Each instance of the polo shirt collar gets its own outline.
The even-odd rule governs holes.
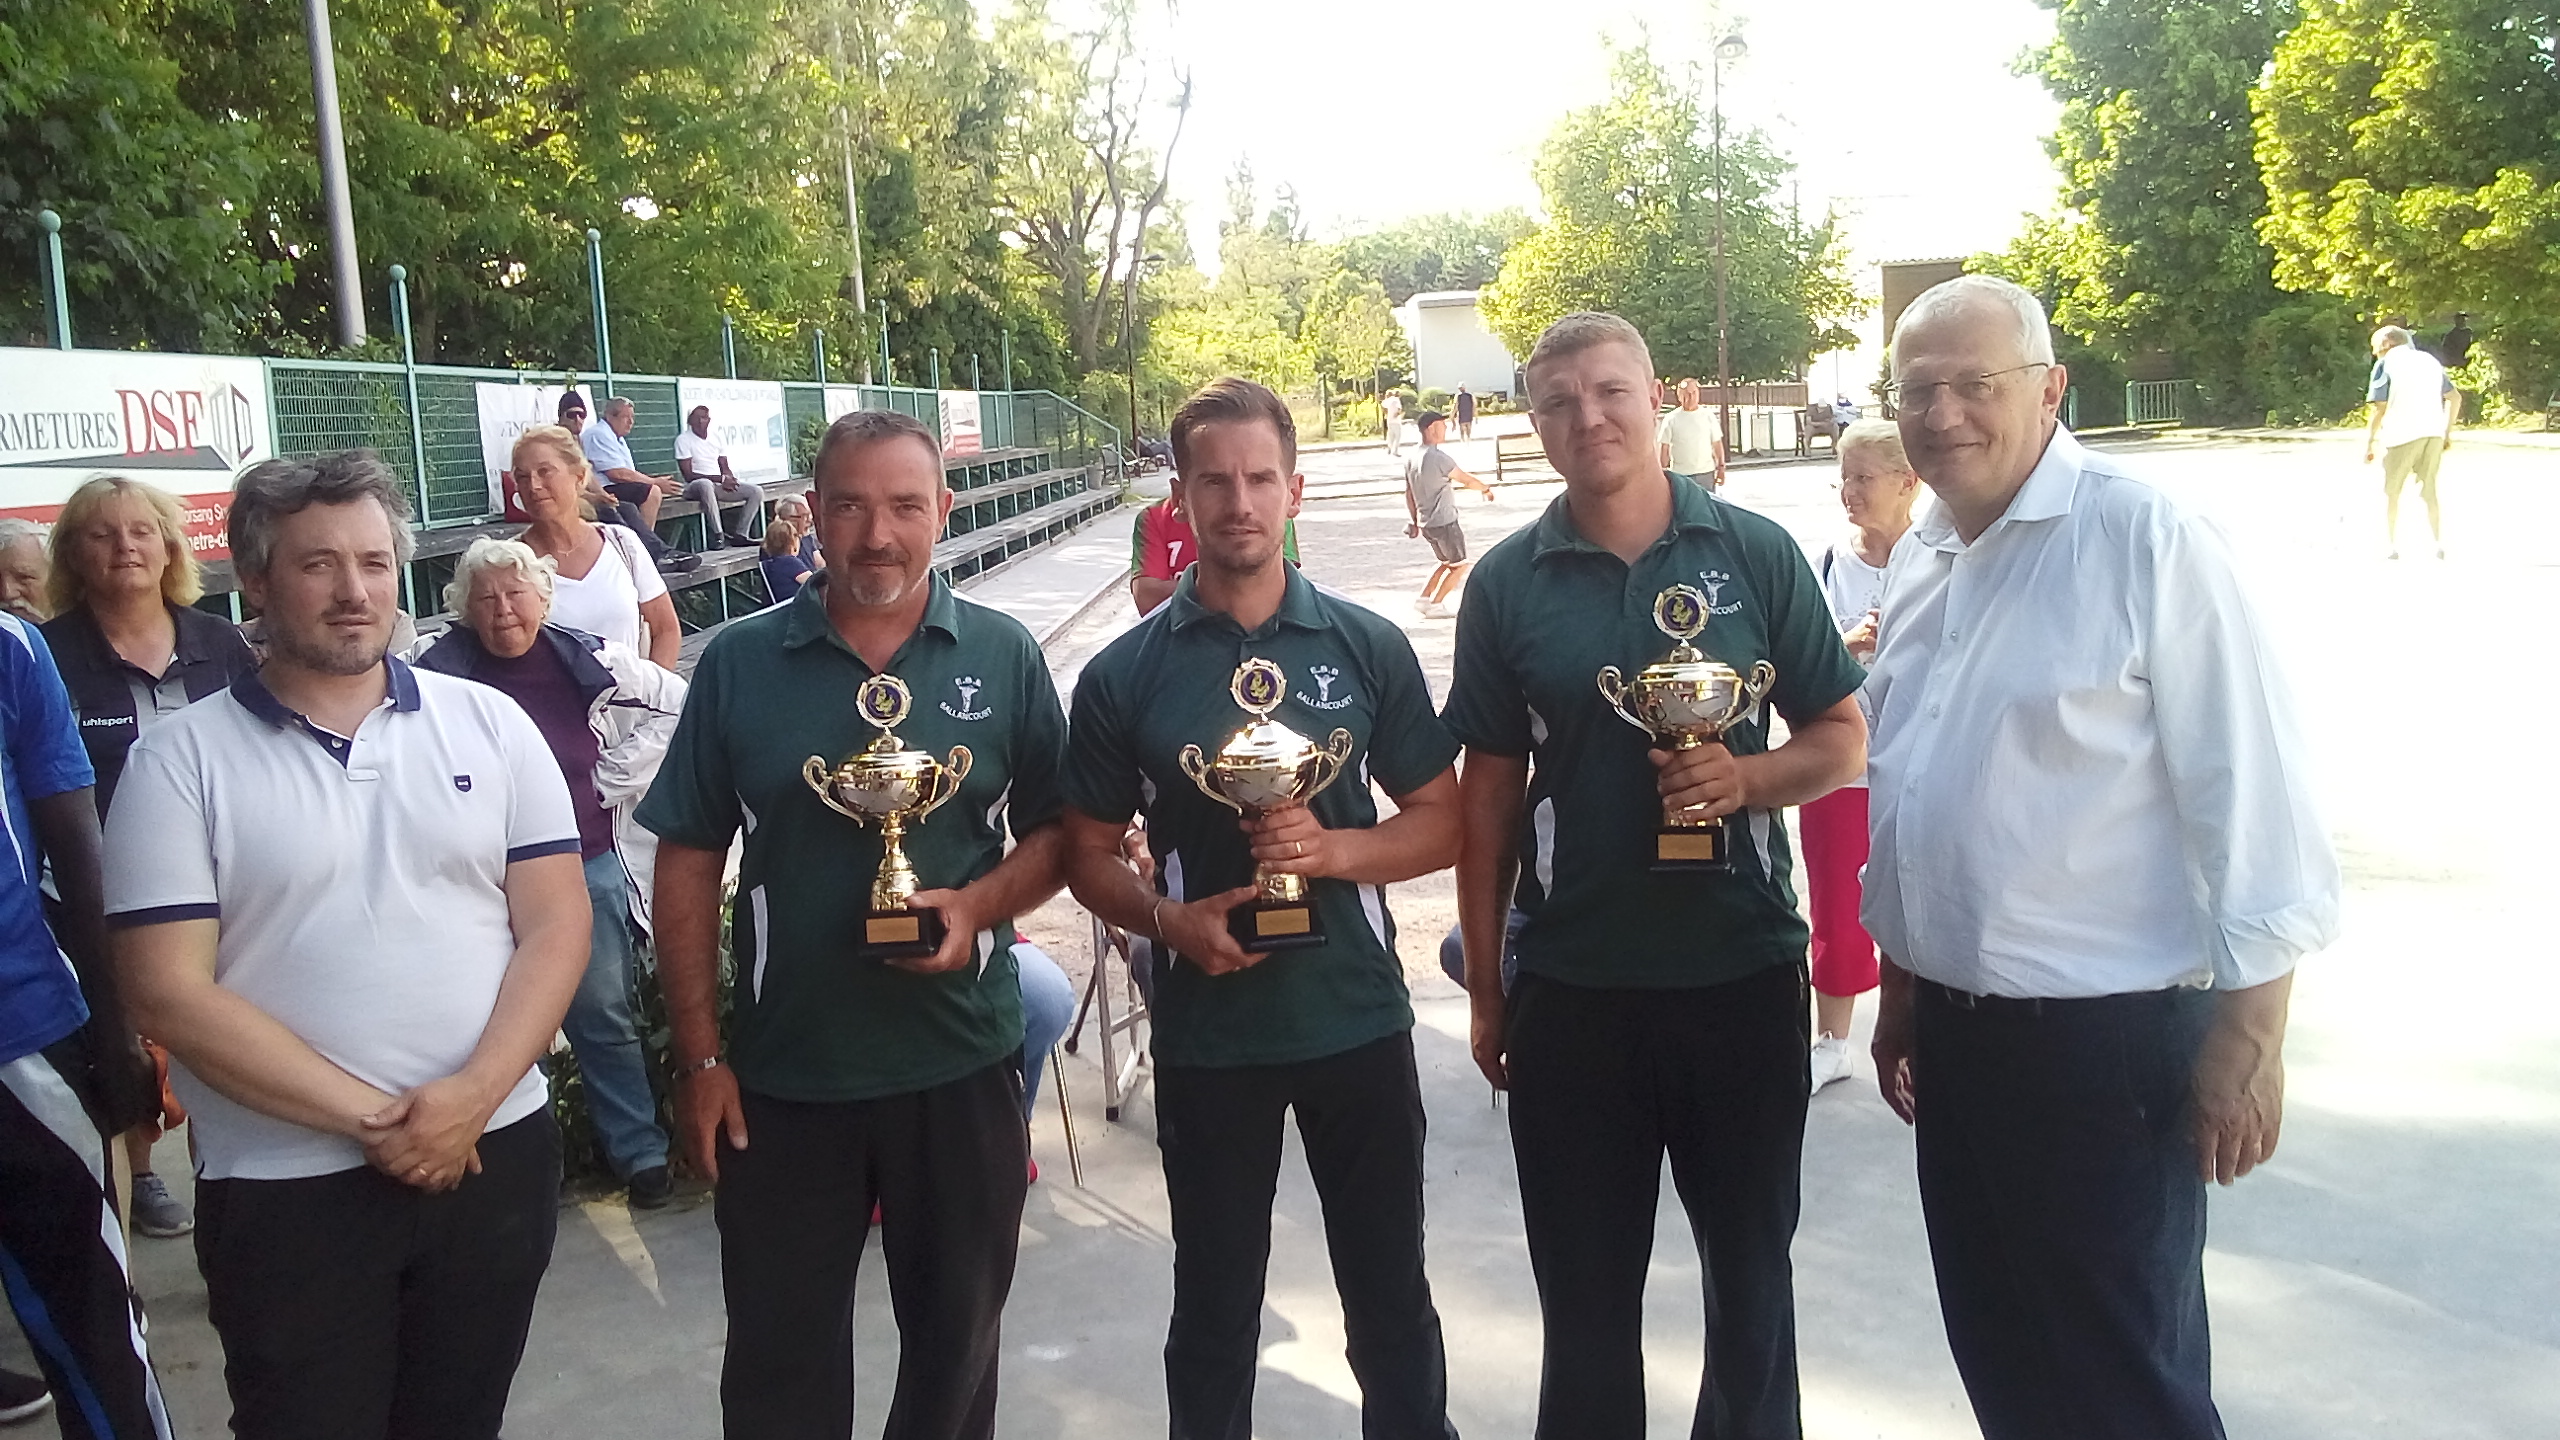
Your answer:
[[[848,651],[826,612],[823,587],[831,577],[822,570],[811,577],[787,603],[782,645],[787,649],[798,649],[821,642],[831,642]],[[958,601],[949,584],[939,572],[927,572],[931,591],[918,627],[937,630],[956,643],[958,639]]]
[[[2072,506],[2087,453],[2065,426],[2057,424],[2046,448],[2006,511],[1984,532],[1984,537],[2006,525],[2038,522],[2067,516]],[[1931,549],[1952,553],[1968,548],[1957,533],[1954,520],[1944,505],[1933,500],[1926,512],[1914,525],[1913,532],[1919,542]]]
[[[1669,533],[1676,534],[1695,531],[1717,532],[1723,530],[1722,503],[1691,478],[1672,472],[1663,472],[1671,490],[1672,518]],[[1584,538],[1574,526],[1566,496],[1559,495],[1535,523],[1533,562],[1559,552],[1610,553]]]
[[[1270,621],[1253,633],[1252,638],[1270,633],[1275,626],[1284,624],[1307,630],[1323,630],[1329,625],[1314,584],[1305,578],[1296,565],[1283,563],[1285,586],[1281,604]],[[1197,596],[1197,566],[1187,567],[1166,604],[1167,625],[1177,633],[1198,622],[1214,618],[1235,627],[1234,617],[1204,605]]]

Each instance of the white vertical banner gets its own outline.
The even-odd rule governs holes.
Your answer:
[[[481,382],[475,384],[475,397],[489,506],[491,513],[520,513],[520,506],[512,506],[512,450],[517,438],[534,426],[557,424],[560,399],[571,387]],[[597,422],[595,400],[587,386],[574,387],[586,405],[590,425]]]
[[[981,453],[983,446],[978,392],[964,390],[939,391],[940,428],[943,450],[946,455],[965,455]]]
[[[50,526],[61,505],[80,484],[97,474],[120,474],[178,495],[190,546],[200,559],[227,558],[227,512],[233,477],[241,468],[274,457],[264,365],[255,359],[127,352],[88,352],[0,347],[0,514]]]
[[[785,393],[780,382],[678,378],[679,426],[690,430],[692,413],[701,406],[709,409],[708,436],[721,447],[737,479],[753,482],[781,481],[789,476],[789,457]]]
[[[824,387],[823,394],[824,418],[830,425],[844,415],[861,408],[860,393],[854,386],[830,386]]]

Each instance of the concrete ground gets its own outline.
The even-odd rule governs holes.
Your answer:
[[[2560,953],[2533,908],[2551,896],[2559,795],[2537,726],[2556,710],[2551,617],[2560,612],[2560,539],[2548,523],[2560,456],[2523,447],[2458,447],[2446,462],[2449,559],[2383,560],[2376,477],[2346,440],[2241,441],[2171,436],[2130,446],[2158,482],[2226,528],[2300,702],[2349,883],[2345,938],[2306,965],[2296,992],[2285,1146],[2272,1165],[2214,1199],[2211,1281],[2221,1401],[2233,1436],[2296,1440],[2510,1437],[2560,1433]],[[1169,1299],[1169,1247],[1146,1093],[1106,1125],[1091,1043],[1067,1066],[1085,1179],[1074,1186],[1053,1089],[1034,1122],[1043,1179],[1032,1191],[1007,1329],[1002,1434],[1126,1438],[1162,1430],[1160,1348]],[[1930,1440],[1976,1434],[1940,1334],[1904,1128],[1881,1106],[1862,1056],[1857,1076],[1814,1100],[1796,1264],[1807,1432],[1819,1440]],[[570,1207],[510,1412],[513,1433],[567,1439],[713,1436],[723,1311],[708,1204],[695,1196],[638,1218],[614,1202]],[[1526,1436],[1534,1410],[1539,1339],[1503,1120],[1465,1054],[1465,1001],[1431,966],[1452,911],[1445,874],[1397,887],[1393,901],[1421,1018],[1416,1038],[1432,1120],[1430,1266],[1447,1328],[1455,1420],[1468,1436]],[[1279,1194],[1256,1430],[1272,1440],[1356,1435],[1356,1402],[1312,1192],[1293,1158]],[[1407,625],[1437,690],[1445,690],[1451,622],[1417,620],[1409,603],[1430,558],[1410,540],[1382,450],[1310,454],[1311,503],[1300,523],[1308,573]],[[226,1406],[188,1245],[141,1240],[137,1270],[180,1434],[221,1435]],[[1684,1434],[1698,1384],[1701,1270],[1678,1210],[1664,1206],[1648,1303],[1649,1398],[1656,1435]],[[1819,543],[1834,531],[1826,465],[1740,472],[1729,494]],[[868,1263],[857,1318],[859,1434],[878,1433],[897,1348],[877,1261]],[[1107,594],[1051,641],[1062,682],[1129,617],[1124,594]],[[1533,517],[1552,484],[1462,504],[1476,548]],[[1089,567],[1023,568],[1023,609],[1052,623]],[[1081,970],[1088,941],[1080,913],[1061,900],[1027,922],[1033,937]],[[1126,513],[1070,543],[1099,556],[1126,552]],[[2413,497],[2401,549],[2431,557]],[[8,1332],[0,1363],[25,1359]],[[1008,604],[1001,575],[981,593]],[[174,1141],[162,1169],[185,1169]]]

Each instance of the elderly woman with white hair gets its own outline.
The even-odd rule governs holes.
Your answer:
[[[1860,922],[1861,889],[1859,874],[1869,852],[1867,781],[1861,778],[1800,808],[1799,819],[1811,927],[1810,972],[1816,999],[1816,1034],[1810,1058],[1812,1088],[1818,1090],[1850,1073],[1849,1035],[1857,996],[1876,988],[1880,980],[1876,945]],[[1840,538],[1819,557],[1816,568],[1825,596],[1851,655],[1865,665],[1875,654],[1887,563],[1909,527],[1921,482],[1906,456],[1897,425],[1885,420],[1855,420],[1838,436],[1839,495],[1853,533]]]
[[[594,926],[590,963],[562,1026],[578,1059],[598,1140],[637,1208],[657,1208],[672,1195],[666,1132],[660,1127],[634,1008],[634,933],[647,931],[656,840],[631,817],[656,774],[683,705],[686,683],[623,644],[549,622],[556,563],[520,541],[483,538],[469,546],[443,599],[460,620],[415,658],[421,667],[487,684],[516,700],[542,731],[567,781],[578,820]]]

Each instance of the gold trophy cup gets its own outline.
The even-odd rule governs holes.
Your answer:
[[[916,958],[936,953],[947,934],[940,910],[907,906],[920,885],[901,843],[906,830],[954,796],[971,768],[972,757],[966,746],[954,746],[946,759],[906,748],[892,731],[907,718],[913,701],[907,684],[885,673],[864,681],[856,696],[859,717],[882,732],[870,744],[830,768],[820,756],[810,756],[803,766],[804,780],[826,806],[860,824],[880,827],[884,853],[870,892],[870,907],[854,947],[857,957],[876,960]]]
[[[1747,679],[1729,666],[1705,657],[1692,643],[1710,617],[1706,596],[1693,586],[1679,585],[1660,592],[1653,607],[1655,624],[1676,643],[1663,659],[1646,667],[1631,680],[1623,680],[1617,667],[1603,667],[1597,676],[1600,693],[1616,714],[1676,752],[1717,740],[1756,707],[1774,683],[1775,668],[1765,660],[1755,662]],[[1731,842],[1726,818],[1703,821],[1671,821],[1660,828],[1651,869],[1657,872],[1730,870]]]
[[[1213,757],[1205,758],[1199,745],[1185,745],[1177,758],[1181,768],[1208,797],[1250,819],[1308,801],[1338,778],[1355,742],[1347,729],[1336,728],[1321,747],[1269,716],[1286,696],[1284,672],[1275,662],[1255,657],[1237,668],[1229,689],[1238,706],[1255,717],[1252,724],[1236,732]],[[1317,945],[1325,938],[1304,877],[1257,865],[1253,880],[1258,896],[1229,912],[1229,932],[1249,953]]]

